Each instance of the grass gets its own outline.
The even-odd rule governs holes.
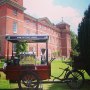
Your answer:
[[[55,60],[57,61],[53,61],[51,65],[51,71],[52,75],[56,76],[60,76],[59,75],[62,71],[63,70],[59,70],[59,66],[61,68],[65,68],[68,66],[66,64],[61,62],[60,60]],[[1,76],[0,83],[0,89],[7,90],[8,89],[12,89],[12,90],[19,87],[18,86],[17,84],[10,84],[8,80],[6,80],[5,76],[6,75],[0,72]],[[67,83],[61,83],[57,84],[43,84],[43,86],[44,90],[70,90],[70,88],[65,84]],[[89,90],[90,89],[90,85],[85,84],[85,86],[80,90]],[[85,77],[86,79],[90,79],[90,78],[87,73],[85,73]],[[3,63],[0,63],[0,67],[2,67]],[[63,78],[62,76],[61,78]],[[90,83],[89,82],[89,84],[90,84]]]
[[[3,66],[3,62],[0,62],[0,68],[4,67]]]

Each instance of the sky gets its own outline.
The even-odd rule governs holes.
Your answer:
[[[84,15],[85,10],[87,9],[90,3],[90,0],[23,0],[24,2],[24,7],[26,8],[25,13],[26,13],[36,18],[40,18],[47,17],[52,23],[57,24],[61,22],[62,21],[62,17],[63,17],[63,21],[69,24],[70,26],[70,30],[74,31],[77,35],[78,25],[81,21]]]

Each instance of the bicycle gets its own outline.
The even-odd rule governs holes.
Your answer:
[[[76,68],[72,68],[72,70],[70,70],[71,63],[70,65],[70,63],[68,64],[69,66],[64,69],[62,68],[58,68],[61,70],[63,70],[61,74],[57,77],[53,76],[52,74],[51,77],[53,77],[53,81],[58,80],[60,80],[62,82],[66,82],[68,86],[72,89],[77,89],[81,88],[84,84],[85,79],[84,76],[83,72],[80,71],[75,69]],[[63,79],[59,78],[63,76],[64,75]]]

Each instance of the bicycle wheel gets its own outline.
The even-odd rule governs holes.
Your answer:
[[[84,80],[84,77],[83,73],[82,73],[79,71],[69,71],[71,72],[67,73],[66,78],[68,80],[67,84],[70,88],[75,89],[81,88],[83,86],[85,78]]]
[[[25,73],[21,76],[21,80],[20,85],[21,89],[24,89],[25,88],[29,90],[38,90],[39,84],[39,80],[36,74],[35,74],[31,72],[32,73],[28,72],[30,73]]]

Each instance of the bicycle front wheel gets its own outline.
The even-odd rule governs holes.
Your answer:
[[[79,71],[69,71],[71,72],[67,73],[66,79],[68,80],[67,84],[70,88],[75,89],[81,88],[83,86],[85,78],[84,80],[84,76],[83,73],[82,73]]]

